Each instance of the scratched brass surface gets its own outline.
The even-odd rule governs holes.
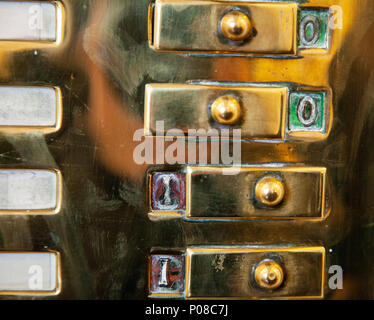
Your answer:
[[[297,59],[188,55],[156,52],[148,46],[148,0],[63,0],[66,22],[63,39],[57,44],[8,43],[0,45],[0,84],[60,86],[62,95],[63,118],[61,131],[44,137],[39,132],[15,134],[0,133],[0,164],[2,168],[52,168],[61,170],[63,178],[63,200],[61,213],[54,216],[0,216],[0,249],[5,251],[54,250],[61,253],[62,283],[60,296],[47,299],[146,299],[148,256],[152,248],[173,249],[196,245],[276,245],[322,246],[326,248],[327,260],[344,268],[344,290],[325,292],[325,299],[348,298],[374,298],[373,257],[374,248],[373,225],[374,152],[373,148],[374,108],[374,0],[299,0],[294,3],[309,7],[339,5],[343,8],[343,29],[333,30],[330,51],[312,50],[299,51]],[[273,162],[290,162],[326,168],[331,181],[332,212],[326,220],[317,222],[293,221],[255,221],[190,223],[182,220],[152,222],[147,215],[146,192],[146,166],[139,166],[133,163],[132,152],[137,144],[132,139],[134,131],[144,126],[144,90],[147,83],[184,83],[191,80],[266,82],[276,81],[298,83],[309,86],[331,87],[333,91],[333,118],[331,132],[326,139],[313,142],[292,142],[282,143],[242,142],[242,162],[257,164]]]

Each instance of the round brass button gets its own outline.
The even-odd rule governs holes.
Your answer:
[[[238,11],[230,11],[221,19],[220,26],[221,31],[224,37],[230,40],[235,41],[243,41],[247,39],[251,36],[252,30],[252,24],[248,16],[242,12]]]
[[[279,204],[283,201],[285,193],[285,189],[283,183],[277,179],[273,177],[265,177],[258,181],[255,188],[255,195],[257,200],[262,204],[268,206],[273,207]]]
[[[241,109],[240,104],[238,100],[230,96],[223,96],[218,98],[213,102],[211,110],[212,116],[216,122],[226,125],[230,125],[236,123],[239,119],[241,115]]]
[[[261,288],[269,290],[274,290],[278,288],[282,285],[284,279],[284,275],[282,267],[277,263],[272,260],[265,260],[256,267],[254,276],[256,282]]]

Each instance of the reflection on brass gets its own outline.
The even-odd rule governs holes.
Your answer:
[[[250,20],[247,15],[240,11],[231,11],[225,14],[220,23],[220,29],[224,37],[230,40],[235,41],[242,41],[246,40],[251,36],[252,30],[252,25]]]
[[[239,101],[233,97],[229,96],[223,96],[216,99],[213,103],[211,109],[212,115],[215,121],[221,124],[228,125],[235,124],[240,118],[241,113]]]
[[[258,201],[264,205],[272,207],[276,206],[281,203],[283,199],[285,194],[285,190],[282,182],[278,179],[271,177],[264,177],[256,184],[255,193],[257,201]]]
[[[230,168],[218,167],[195,167],[191,166],[187,167],[186,182],[186,218],[192,220],[199,219],[222,220],[265,219],[288,219],[311,220],[324,220],[328,215],[330,210],[325,201],[327,195],[326,184],[326,169],[321,167],[285,166],[243,166],[237,169],[234,175],[224,174]]]
[[[325,247],[291,247],[287,248],[281,247],[260,248],[244,247],[213,247],[209,248],[203,247],[187,248],[186,257],[186,288],[185,295],[187,299],[212,299],[216,298],[237,299],[252,299],[265,298],[284,299],[323,298],[324,292],[326,266]],[[283,268],[277,263],[257,265],[259,261],[270,261],[275,254],[281,260],[284,267],[284,272],[287,272],[287,279],[283,282]],[[253,285],[252,278],[253,275],[258,285]],[[256,267],[258,272],[252,273]]]
[[[216,1],[170,0],[156,0],[150,5],[149,40],[151,47],[158,51],[230,53],[270,54],[279,55],[283,54],[294,55],[296,48],[297,5],[290,3],[285,4],[279,3],[252,3],[235,1],[227,3]],[[237,46],[226,40],[245,40],[254,33],[252,40]],[[220,25],[220,29],[226,41],[222,41],[219,36],[218,25]],[[244,12],[251,16],[250,21]],[[252,33],[252,24],[256,31]],[[226,19],[220,20],[227,13]],[[226,12],[231,9],[231,14]],[[237,8],[241,10],[239,14]]]
[[[272,260],[264,260],[256,267],[254,276],[256,282],[261,288],[269,290],[274,290],[278,288],[282,285],[284,278],[283,269],[279,264]]]

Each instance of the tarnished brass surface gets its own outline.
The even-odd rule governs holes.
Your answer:
[[[186,297],[195,299],[208,298],[246,299],[255,298],[286,298],[290,299],[295,298],[299,299],[308,298],[320,298],[324,297],[325,273],[325,249],[320,247],[302,248],[281,248],[277,249],[267,248],[216,248],[188,248],[186,255]],[[277,277],[280,277],[277,286],[265,288],[257,283],[259,276],[258,272],[262,262],[268,259],[278,260],[277,267]],[[284,265],[285,278],[283,283],[283,275],[280,264]]]
[[[61,253],[61,294],[47,299],[146,299],[148,295],[148,260],[153,248],[164,250],[194,246],[263,246],[280,247],[284,244],[296,246],[317,246],[326,248],[326,272],[330,265],[340,265],[344,271],[343,290],[330,290],[326,284],[324,299],[374,299],[373,256],[374,248],[373,225],[374,152],[372,147],[374,122],[373,99],[374,71],[374,0],[315,0],[279,1],[275,3],[302,8],[340,6],[342,25],[330,31],[328,49],[301,49],[291,58],[225,55],[188,54],[157,52],[148,45],[149,0],[62,0],[63,35],[58,43],[0,41],[0,85],[41,85],[61,88],[63,111],[62,128],[56,133],[45,135],[39,131],[10,134],[2,132],[0,138],[0,168],[51,168],[60,170],[63,178],[63,200],[60,214],[50,216],[0,216],[0,250],[5,251],[24,251],[53,250]],[[330,214],[322,221],[289,220],[197,221],[193,223],[185,220],[151,221],[147,215],[146,170],[153,165],[137,165],[133,159],[133,152],[138,143],[133,141],[134,131],[144,129],[144,99],[145,85],[154,83],[185,84],[192,80],[241,83],[293,83],[308,87],[331,88],[331,111],[327,134],[322,139],[275,141],[242,141],[242,163],[268,166],[273,162],[325,168],[330,188],[329,201],[332,205]],[[200,281],[199,292],[220,292],[212,284]],[[172,170],[175,166],[162,166],[163,170]],[[204,25],[202,36],[207,33],[208,28]],[[167,122],[172,114],[165,114],[164,118]]]

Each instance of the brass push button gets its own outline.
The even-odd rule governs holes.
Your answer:
[[[231,11],[225,14],[220,23],[220,30],[223,36],[230,40],[235,41],[243,41],[248,39],[252,34],[252,24],[249,17],[241,11]]]
[[[240,119],[241,111],[240,102],[233,97],[229,96],[223,96],[216,99],[212,105],[212,110],[211,108],[212,115],[215,121],[221,124],[227,125],[231,125],[236,123]]]
[[[284,278],[283,269],[279,264],[272,260],[264,260],[256,267],[254,276],[256,281],[257,285],[264,289],[270,290],[274,290],[278,288],[282,285]]]
[[[255,190],[256,199],[262,204],[266,206],[272,207],[276,206],[281,203],[285,195],[285,189],[283,184],[280,180],[273,177],[263,177],[257,184]]]

